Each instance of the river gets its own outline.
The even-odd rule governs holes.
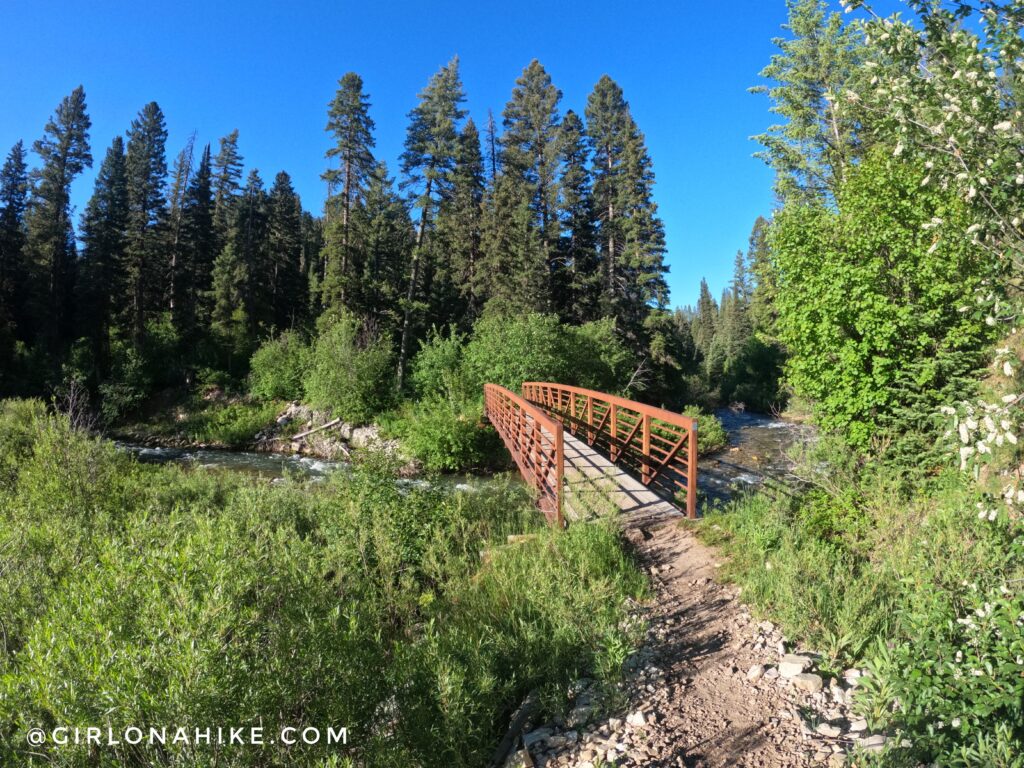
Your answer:
[[[762,414],[739,412],[723,409],[715,414],[723,423],[729,438],[729,445],[718,453],[702,458],[699,464],[699,486],[706,498],[724,500],[739,490],[749,489],[774,480],[785,482],[788,464],[786,454],[790,447],[809,432],[807,427]],[[347,463],[283,453],[156,447],[118,441],[117,446],[136,455],[140,461],[151,463],[178,463],[197,468],[240,472],[274,481],[289,476],[315,481],[347,468]],[[473,475],[446,475],[439,482],[456,490],[470,490],[487,484],[493,478]],[[407,480],[399,482],[411,485],[425,481]]]

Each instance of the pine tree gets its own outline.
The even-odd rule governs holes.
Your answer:
[[[370,98],[363,92],[363,82],[360,76],[350,72],[342,77],[335,97],[329,106],[326,130],[333,135],[335,143],[326,153],[328,159],[337,158],[340,166],[326,171],[322,177],[328,184],[328,200],[326,209],[329,222],[325,246],[323,292],[322,302],[324,306],[344,307],[347,288],[359,270],[353,268],[352,240],[350,224],[354,207],[359,204],[369,178],[375,168],[373,153],[375,142],[373,137],[374,123],[369,116]]]
[[[361,269],[361,279],[357,281],[358,293],[352,297],[353,310],[377,329],[391,331],[399,327],[401,317],[399,310],[403,296],[405,274],[414,239],[413,229],[406,203],[397,192],[384,164],[379,162],[369,179],[363,203],[354,212],[353,227],[357,242]]]
[[[84,89],[80,86],[62,101],[44,129],[44,137],[34,143],[34,150],[42,162],[42,167],[31,175],[34,182],[27,217],[27,250],[33,266],[32,285],[32,329],[38,329],[48,350],[55,352],[70,339],[76,255],[70,205],[70,184],[81,172],[92,165],[88,132],[92,124],[87,114]]]
[[[26,261],[25,245],[26,239],[25,219],[29,189],[26,156],[23,142],[19,141],[11,149],[0,172],[0,338],[25,338],[26,326],[29,321],[28,308],[25,298],[28,289],[29,267]],[[0,362],[6,361],[0,349]]]
[[[589,154],[583,122],[575,112],[569,109],[564,116],[561,128],[561,156],[562,172],[559,188],[559,212],[562,230],[560,249],[560,260],[567,278],[558,286],[559,291],[556,302],[564,316],[578,324],[600,318],[601,277],[597,251],[595,214],[589,166]]]
[[[554,285],[558,259],[556,245],[559,233],[557,176],[561,151],[560,142],[561,137],[558,110],[561,93],[552,83],[549,75],[537,60],[533,60],[518,78],[510,100],[503,113],[504,134],[501,139],[502,167],[509,183],[524,185],[524,194],[529,198],[532,217],[531,226],[536,232],[536,237],[531,233],[529,240],[539,246],[539,251],[525,259],[520,268],[536,270],[544,275],[544,297],[538,297],[538,309],[554,310]],[[524,242],[514,250],[522,251],[528,246]]]
[[[692,320],[692,338],[697,349],[702,356],[707,356],[714,340],[718,324],[719,306],[711,294],[706,279],[702,279],[697,307]]]
[[[248,311],[247,296],[250,277],[246,264],[234,242],[229,241],[217,257],[213,266],[211,293],[211,331],[215,341],[223,352],[227,370],[232,374],[250,353],[250,320]]]
[[[277,174],[267,200],[268,217],[267,224],[267,249],[270,272],[270,299],[272,323],[276,329],[281,330],[294,327],[304,320],[308,303],[307,291],[308,284],[302,273],[302,207],[288,174],[282,171]]]
[[[239,131],[236,129],[219,140],[219,150],[213,161],[212,185],[214,198],[214,226],[217,237],[217,247],[218,253],[227,242],[234,212],[234,208],[241,190],[240,182],[242,177],[243,159],[238,150]]]
[[[785,28],[793,35],[792,39],[779,38],[773,41],[781,49],[759,75],[772,81],[774,85],[754,87],[751,92],[767,94],[773,103],[771,111],[784,119],[786,123],[771,126],[766,133],[753,137],[766,148],[757,154],[777,172],[776,185],[780,197],[812,201],[833,196],[846,171],[861,153],[856,132],[859,117],[845,105],[841,96],[859,68],[863,50],[855,29],[844,26],[839,13],[830,13],[824,0],[788,0],[789,21]]]
[[[171,324],[180,327],[182,323],[180,318],[181,306],[188,290],[186,269],[183,263],[182,248],[184,199],[193,173],[195,133],[193,132],[174,162],[169,198],[168,233],[168,307]]]
[[[482,275],[485,287],[481,292],[486,298],[485,314],[494,315],[512,315],[545,310],[548,286],[547,276],[544,271],[537,269],[537,255],[540,251],[539,231],[534,225],[534,212],[528,188],[503,172],[490,193],[487,203],[483,241]]]
[[[238,202],[236,220],[232,232],[238,257],[244,265],[246,278],[244,290],[246,312],[249,323],[249,334],[253,339],[260,333],[268,330],[273,323],[271,289],[269,278],[271,271],[267,246],[267,197],[262,180],[257,169],[252,169],[247,178],[246,185]]]
[[[773,335],[777,315],[774,305],[776,289],[775,277],[772,267],[768,245],[768,233],[771,223],[760,215],[755,222],[750,235],[747,254],[747,259],[752,277],[750,315],[755,330],[768,336]]]
[[[126,253],[126,270],[129,286],[130,325],[133,342],[138,351],[144,345],[147,315],[163,303],[164,291],[163,271],[160,262],[162,254],[162,232],[166,224],[165,180],[167,173],[165,146],[167,135],[163,114],[156,102],[150,102],[140,112],[128,131],[126,159],[128,209]]]
[[[623,331],[636,347],[641,343],[642,326],[651,304],[662,305],[667,293],[664,276],[667,271],[663,260],[665,249],[663,226],[653,199],[654,174],[643,136],[634,122],[620,87],[607,76],[602,76],[588,100],[586,111],[588,135],[593,154],[594,196],[599,222],[599,238],[604,276],[603,304],[605,312],[618,317]]]
[[[473,121],[469,118],[460,134],[451,196],[439,213],[437,229],[438,251],[444,255],[433,281],[432,312],[433,324],[442,327],[452,322],[468,325],[482,310],[481,246],[483,222],[484,166],[479,134]]]
[[[114,311],[113,299],[124,293],[123,274],[129,208],[125,149],[122,137],[116,136],[107,151],[96,178],[93,194],[87,205],[82,222],[82,249],[81,277],[78,289],[78,302],[79,332],[90,340],[96,377],[101,380],[108,375],[110,360],[110,336]]]
[[[182,263],[180,287],[179,335],[187,348],[193,348],[201,328],[209,326],[211,311],[209,293],[211,289],[213,264],[216,253],[217,236],[214,220],[215,205],[212,186],[212,167],[210,146],[206,144],[195,172],[191,175],[181,206],[181,253]]]
[[[438,206],[451,197],[452,173],[459,150],[459,124],[465,115],[461,105],[465,99],[457,56],[435,74],[421,93],[419,104],[412,110],[401,161],[403,188],[411,191],[413,208],[419,211],[415,245],[411,256],[400,338],[397,377],[397,385],[401,389],[410,350],[416,316],[421,314],[420,280],[428,254],[429,233],[435,225]]]

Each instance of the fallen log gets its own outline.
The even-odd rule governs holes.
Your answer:
[[[302,439],[309,435],[337,425],[342,421],[339,417],[322,425],[295,435],[289,439],[294,442]]]

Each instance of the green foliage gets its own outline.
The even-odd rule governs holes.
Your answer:
[[[385,410],[393,403],[395,396],[393,358],[388,340],[362,333],[358,323],[352,316],[342,315],[322,330],[314,345],[310,371],[305,384],[306,399],[315,407],[329,409],[337,416],[349,422],[364,423]]]
[[[482,410],[478,400],[472,402],[435,398],[429,398],[414,404],[406,404],[398,418],[387,425],[402,441],[402,446],[429,471],[462,471],[503,466],[504,449],[496,432],[481,422]]]
[[[264,400],[298,400],[303,394],[304,381],[309,369],[311,352],[310,348],[301,335],[293,331],[288,331],[263,343],[253,355],[250,361],[249,388],[252,396]]]
[[[204,408],[190,413],[184,421],[176,423],[178,432],[185,435],[189,442],[215,445],[231,448],[236,448],[251,445],[257,433],[272,425],[283,404],[278,401],[252,403],[244,402],[213,403]]]
[[[527,314],[513,317],[485,317],[474,326],[473,333],[463,352],[462,364],[466,389],[472,393],[480,392],[484,383],[496,383],[518,393],[524,381],[552,381],[577,385],[609,392],[622,391],[632,370],[634,359],[617,334],[615,322],[612,318],[595,321],[577,327],[564,325],[553,315]]]
[[[284,724],[346,725],[358,739],[359,761],[370,768],[398,765],[475,766],[485,763],[515,707],[531,689],[543,689],[545,701],[561,707],[567,685],[584,674],[614,681],[623,655],[638,639],[624,629],[624,598],[640,596],[644,580],[620,548],[616,531],[599,525],[577,526],[565,533],[548,530],[517,485],[468,494],[399,486],[384,467],[361,466],[322,485],[270,485],[229,475],[139,465],[107,444],[73,432],[63,418],[42,416],[39,405],[0,405],[0,466],[18,468],[15,480],[0,483],[0,613],[4,618],[4,642],[0,647],[0,763],[24,764],[27,728],[57,722],[71,726],[200,723],[264,726],[270,734]],[[167,766],[309,766],[326,764],[325,746],[218,750],[169,744],[158,757]],[[50,765],[111,767],[140,760],[140,753],[123,745],[93,749],[85,745],[43,750]],[[508,548],[506,535],[534,531],[536,539]],[[377,735],[383,709],[389,712],[388,735]]]
[[[994,272],[986,254],[963,236],[969,223],[963,204],[938,190],[920,189],[921,174],[882,154],[874,153],[850,174],[838,192],[839,214],[822,207],[789,207],[779,213],[771,237],[779,290],[776,298],[779,336],[791,353],[786,370],[796,391],[814,398],[821,426],[841,431],[852,445],[864,448],[879,433],[896,439],[905,456],[920,459],[929,437],[928,423],[939,405],[963,395],[991,334],[976,312],[962,308],[974,306],[974,295]]]
[[[113,423],[138,408],[150,392],[152,385],[144,359],[132,346],[118,339],[113,339],[111,343],[111,371],[109,377],[98,386],[101,399],[101,415],[105,423]]]
[[[422,344],[413,362],[411,379],[417,393],[424,398],[464,399],[478,396],[477,392],[470,392],[463,376],[463,357],[465,346],[465,337],[457,332],[454,327],[449,327],[447,337],[435,328]]]
[[[682,410],[683,414],[698,421],[698,449],[699,455],[706,455],[722,449],[728,444],[728,435],[720,420],[712,414],[706,412],[698,406],[688,406]]]
[[[568,381],[574,372],[566,353],[566,335],[558,318],[551,315],[525,314],[511,317],[485,317],[474,326],[473,334],[464,351],[463,363],[468,390],[481,393],[484,383],[494,383],[519,393],[523,381]]]

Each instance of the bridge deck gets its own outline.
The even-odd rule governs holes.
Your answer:
[[[626,528],[646,526],[660,522],[685,517],[680,510],[643,485],[640,481],[583,441],[566,431],[564,435],[565,481],[565,514],[570,521],[585,519],[619,510],[623,516],[623,523]]]

